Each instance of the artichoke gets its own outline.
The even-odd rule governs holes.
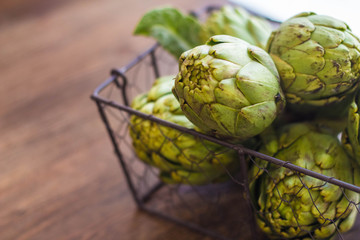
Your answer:
[[[256,159],[257,163],[252,168],[250,172],[251,179],[250,188],[257,210],[257,222],[261,229],[272,239],[329,239],[337,233],[347,231],[353,226],[357,212],[355,205],[349,201],[359,202],[359,194],[354,192],[306,175],[298,173],[284,167],[270,164],[264,160]],[[307,169],[353,184],[358,175],[352,166],[352,160],[348,158],[345,152],[336,136],[326,133],[312,125],[305,123],[288,124],[273,135],[267,133],[264,137],[264,144],[260,151],[267,154]]]
[[[353,101],[350,106],[348,113],[347,124],[346,129],[343,131],[342,136],[342,142],[349,155],[355,159],[356,159],[357,163],[360,164],[360,141],[359,143],[360,138],[359,134],[360,128],[359,130],[360,120],[359,110],[360,98],[360,92],[357,92],[357,93]]]
[[[170,183],[203,184],[219,181],[225,179],[227,168],[232,169],[236,169],[237,159],[237,153],[227,148],[182,132],[178,130],[160,125],[156,122],[133,115],[130,120],[130,135],[133,141],[133,145],[136,153],[139,158],[150,165],[157,167],[160,171],[160,178],[165,182]],[[149,92],[138,96],[132,102],[131,107],[136,110],[182,126],[190,129],[199,130],[185,116],[182,112],[178,102],[171,92],[174,80],[174,76],[166,76],[156,80]]]
[[[205,45],[198,46],[183,53],[179,61],[179,72],[176,77],[173,92],[179,102],[184,113],[194,124],[205,132],[219,136],[244,140],[260,133],[271,124],[284,107],[285,101],[280,85],[277,70],[270,56],[263,50],[240,39],[225,35],[217,35],[210,38]]]
[[[216,35],[228,35],[236,37],[244,40],[251,44],[259,47],[264,49],[272,31],[272,28],[269,22],[264,19],[250,14],[244,9],[240,7],[235,7],[228,5],[224,5],[221,9],[213,11],[203,24],[202,39],[203,37],[204,42],[210,37]]]
[[[339,112],[333,108],[336,107],[341,110],[350,103],[354,91],[358,85],[360,62],[360,49],[359,38],[354,35],[346,23],[328,16],[318,15],[311,12],[306,12],[297,15],[283,22],[277,30],[273,31],[267,45],[267,49],[274,61],[280,74],[281,83],[289,107],[296,111],[305,112],[314,112],[319,110],[319,107],[328,106],[325,110],[338,116]]]

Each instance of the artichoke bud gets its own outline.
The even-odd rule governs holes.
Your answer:
[[[181,108],[190,121],[205,132],[221,137],[237,139],[244,141],[262,132],[272,123],[285,106],[285,99],[280,85],[278,72],[272,59],[265,51],[242,40],[231,36],[223,35],[217,35],[210,38],[205,45],[199,46],[190,50],[183,56],[175,82],[173,93],[179,101]],[[207,50],[206,55],[203,50]]]
[[[353,226],[357,210],[350,201],[358,203],[360,199],[360,194],[342,189],[337,186],[312,177],[307,175],[297,173],[289,169],[275,165],[264,164],[264,160],[256,159],[257,164],[253,164],[250,174],[251,179],[250,188],[252,197],[258,211],[258,217],[259,227],[272,239],[281,239],[285,238],[292,239],[329,239],[337,234],[338,228],[342,231],[347,231]],[[357,174],[353,169],[353,161],[347,155],[337,137],[322,130],[313,124],[304,122],[286,125],[268,136],[259,151],[315,172],[347,182],[351,184],[356,184]],[[274,151],[274,141],[277,141],[278,150]]]
[[[228,5],[224,5],[220,10],[214,10],[206,20],[203,25],[203,30],[200,34],[205,42],[209,37],[216,35],[227,35],[239,38],[244,40],[253,45],[255,45],[261,48],[265,48],[268,39],[271,33],[272,28],[269,22],[263,18],[252,15],[244,9],[240,7],[236,7]]]
[[[359,67],[360,61],[360,39],[354,35],[346,24],[339,20],[328,16],[318,15],[312,12],[305,12],[297,15],[283,22],[278,29],[274,30],[271,35],[267,44],[267,50],[272,57],[280,74],[281,84],[287,100],[288,106],[292,111],[303,113],[321,113],[321,114],[338,116],[341,110],[346,109],[353,96],[355,90],[357,89],[360,75]]]
[[[153,121],[149,120],[133,115],[130,120],[129,132],[133,142],[133,146],[136,154],[142,161],[159,169],[159,176],[161,180],[167,183],[178,184],[178,183],[199,185],[227,180],[228,172],[236,171],[238,163],[237,158],[237,152],[214,143],[202,140],[192,135],[184,133],[178,130],[160,125]],[[190,122],[183,113],[177,100],[171,91],[174,81],[174,76],[165,76],[156,80],[151,89],[146,93],[135,97],[131,105],[132,108],[139,111],[179,125],[184,127],[198,131],[199,129]]]

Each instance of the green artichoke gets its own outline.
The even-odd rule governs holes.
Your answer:
[[[283,22],[277,30],[273,31],[267,45],[267,50],[273,58],[279,72],[281,80],[281,84],[285,94],[288,105],[297,111],[308,112],[314,112],[319,110],[319,107],[326,106],[330,106],[325,110],[338,116],[339,112],[333,108],[340,105],[338,109],[341,110],[351,102],[352,95],[358,84],[360,64],[360,47],[359,38],[354,35],[346,23],[328,16],[318,15],[311,12],[306,12],[297,15]]]
[[[208,141],[202,140],[192,135],[184,133],[178,130],[160,125],[156,122],[133,115],[130,121],[130,134],[136,154],[141,160],[153,166],[157,167],[160,171],[160,178],[166,183],[205,184],[222,180],[226,175],[227,167],[230,169],[236,169],[237,159],[237,152]],[[166,76],[156,80],[149,92],[138,96],[132,101],[131,108],[142,112],[182,126],[191,129],[199,130],[188,120],[182,112],[178,102],[171,92],[174,80],[174,76]]]
[[[358,212],[355,206],[349,201],[359,202],[359,194],[354,192],[303,174],[297,173],[284,167],[270,164],[264,160],[256,159],[257,163],[252,168],[250,172],[251,179],[250,188],[257,210],[257,222],[261,229],[272,239],[328,239],[340,232],[344,232],[350,229],[353,225]],[[273,135],[268,133],[264,137],[264,144],[260,151],[267,154],[307,169],[353,184],[358,176],[358,172],[354,172],[351,159],[349,159],[336,136],[328,134],[308,123],[297,123],[285,126]]]
[[[244,40],[251,44],[259,47],[264,49],[272,31],[272,27],[268,21],[264,19],[250,14],[244,9],[240,7],[235,7],[228,5],[224,5],[221,9],[213,11],[203,24],[203,30],[201,34],[204,42],[210,37],[216,35],[228,35],[236,37]]]
[[[357,163],[360,164],[360,141],[359,143],[360,137],[359,133],[360,121],[359,109],[360,99],[360,92],[357,92],[357,93],[353,101],[350,106],[348,113],[347,124],[346,129],[343,131],[342,136],[342,142],[349,155],[355,159],[356,159]]]
[[[258,134],[271,124],[284,107],[285,101],[280,85],[277,70],[270,56],[263,50],[240,39],[225,35],[217,35],[210,38],[206,44],[194,48],[183,53],[179,61],[179,72],[176,77],[173,92],[178,100],[185,115],[198,127],[207,133],[214,134],[218,136],[236,138],[242,141]]]

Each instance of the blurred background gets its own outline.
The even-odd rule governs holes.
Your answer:
[[[308,0],[296,1],[292,1],[291,4],[287,1],[283,0],[272,0],[268,1],[254,0],[251,1],[247,0],[230,0],[227,2],[238,4],[244,7],[249,8],[260,14],[264,15],[275,20],[283,21],[301,12],[314,12],[318,14],[331,16],[341,20],[347,23],[350,27],[353,32],[358,35],[360,34],[360,23],[357,9],[359,9],[360,5],[359,1],[353,0],[344,0],[340,2],[335,0],[320,0],[314,1]]]
[[[153,39],[132,35],[133,30],[143,14],[154,7],[169,5],[169,1],[161,0],[86,0],[50,0],[1,0],[0,5],[0,73],[1,78],[0,99],[0,240],[29,239],[144,239],[153,240],[172,239],[209,239],[188,230],[138,211],[131,197],[103,124],[99,118],[95,104],[89,99],[95,87],[108,77],[111,68],[123,66],[154,43]],[[357,2],[343,0],[340,7],[338,1],[301,1],[301,7],[320,7],[318,13],[331,14],[327,12],[326,7],[331,6],[342,10],[336,11],[335,16],[351,23],[351,27],[355,33],[360,33],[359,21],[357,19]],[[240,1],[236,2],[255,8],[276,19],[283,20],[299,10],[293,9],[296,4],[285,5],[283,1],[250,1]],[[171,2],[172,6],[180,8],[185,12],[213,4],[221,5],[227,2],[219,0],[184,0]]]

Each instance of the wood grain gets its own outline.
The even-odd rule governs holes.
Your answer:
[[[96,107],[89,97],[92,92],[108,75],[109,69],[123,65],[154,43],[152,39],[132,36],[132,31],[142,14],[154,7],[167,4],[164,0],[145,1],[137,0],[123,0],[55,1],[35,0],[31,1],[19,0],[13,1],[8,0],[0,2],[0,73],[1,77],[0,100],[0,240],[29,239],[39,240],[58,239],[181,239],[209,239],[188,230],[138,211],[133,202],[114,154],[104,127],[98,115]],[[223,1],[196,1],[184,0],[173,2],[175,6],[187,10]]]

